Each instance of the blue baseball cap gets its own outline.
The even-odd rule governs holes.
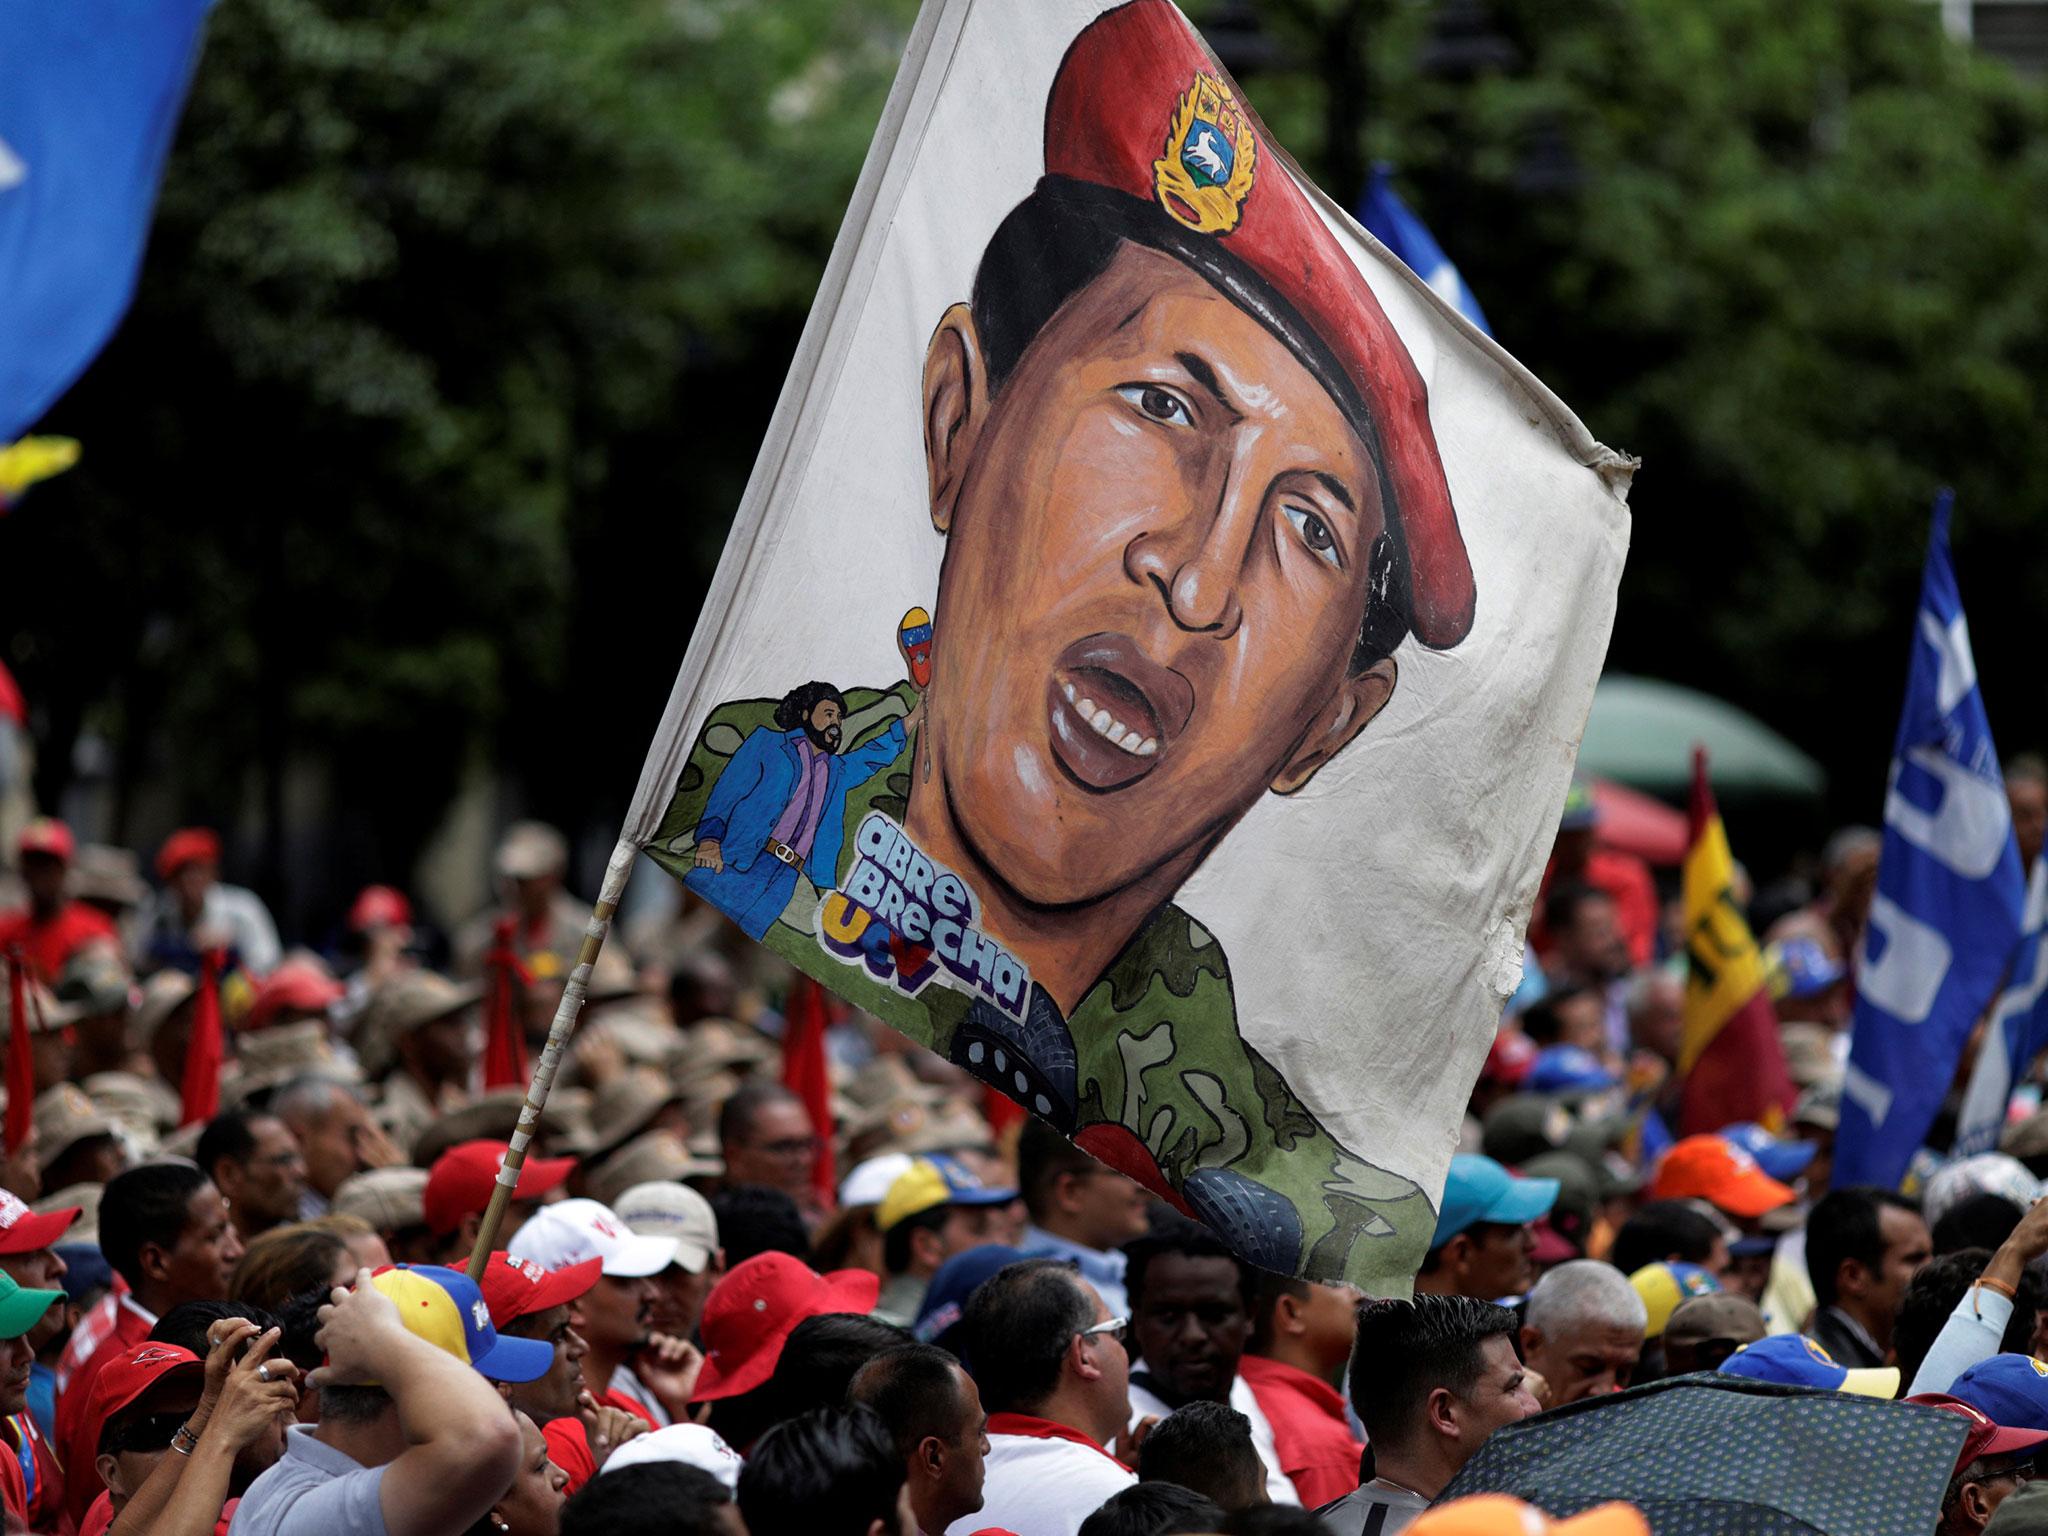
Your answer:
[[[1724,1127],[1717,1134],[1723,1139],[1748,1153],[1767,1175],[1782,1182],[1788,1182],[1802,1174],[1818,1152],[1817,1146],[1809,1142],[1781,1140],[1756,1123],[1739,1123]]]
[[[1819,995],[1841,982],[1848,975],[1847,966],[1829,956],[1817,940],[1803,937],[1792,937],[1766,947],[1763,954],[1767,989],[1775,1000],[1797,1000]]]
[[[1972,1366],[1957,1377],[1948,1390],[1950,1395],[1972,1405],[2003,1427],[2048,1431],[2048,1366],[2027,1355],[2001,1352]]]
[[[1483,1155],[1459,1154],[1452,1158],[1445,1185],[1438,1222],[1429,1246],[1434,1249],[1476,1224],[1489,1223],[1518,1226],[1532,1223],[1548,1213],[1558,1198],[1561,1186],[1557,1179],[1539,1178],[1518,1179],[1500,1163]]]
[[[480,1289],[462,1272],[436,1265],[399,1265],[375,1271],[369,1283],[397,1306],[401,1323],[409,1332],[471,1366],[487,1379],[516,1384],[535,1380],[545,1374],[555,1360],[553,1342],[498,1334]]]
[[[1895,1367],[1848,1369],[1836,1362],[1820,1344],[1799,1334],[1771,1336],[1746,1346],[1730,1357],[1717,1369],[1723,1374],[1786,1385],[1821,1389],[1889,1400],[1897,1396],[1901,1372]]]
[[[1017,1247],[991,1243],[963,1250],[944,1261],[931,1279],[910,1331],[920,1343],[940,1342],[959,1321],[972,1294],[985,1281],[1000,1270],[1028,1257]]]
[[[1616,1086],[1618,1080],[1593,1053],[1580,1047],[1554,1044],[1538,1053],[1522,1086],[1528,1092],[1550,1094],[1601,1092]]]

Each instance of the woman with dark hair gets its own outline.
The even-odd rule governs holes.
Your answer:
[[[547,1444],[538,1426],[526,1413],[515,1414],[521,1433],[521,1463],[511,1487],[464,1536],[557,1536],[561,1513],[566,1500],[567,1474],[550,1459]]]
[[[313,1288],[344,1286],[353,1280],[358,1264],[345,1238],[333,1231],[302,1223],[278,1228],[252,1239],[235,1270],[229,1296],[275,1312],[290,1298]]]

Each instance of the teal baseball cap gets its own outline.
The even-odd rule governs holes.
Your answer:
[[[0,1340],[13,1340],[25,1334],[39,1322],[51,1306],[65,1299],[62,1290],[39,1290],[22,1287],[10,1276],[0,1272]]]
[[[1476,1224],[1527,1225],[1549,1212],[1560,1194],[1560,1181],[1547,1178],[1518,1178],[1496,1160],[1481,1155],[1459,1154],[1453,1157],[1446,1180],[1438,1222],[1429,1247],[1435,1249]]]

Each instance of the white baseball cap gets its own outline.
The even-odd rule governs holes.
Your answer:
[[[506,1249],[514,1258],[529,1259],[547,1269],[561,1270],[597,1257],[603,1276],[633,1278],[656,1275],[675,1259],[679,1245],[674,1237],[637,1235],[609,1207],[590,1199],[570,1199],[541,1207],[513,1236]]]
[[[715,1215],[707,1200],[695,1190],[673,1182],[650,1182],[629,1187],[616,1198],[614,1211],[636,1235],[673,1238],[678,1246],[674,1262],[693,1274],[701,1273],[720,1243]]]
[[[903,1152],[888,1152],[871,1157],[856,1165],[847,1175],[840,1186],[839,1203],[842,1207],[879,1205],[895,1180],[910,1169],[914,1160],[910,1154]]]
[[[626,1467],[662,1463],[677,1463],[699,1468],[713,1475],[729,1491],[735,1491],[743,1460],[724,1439],[708,1427],[695,1424],[674,1424],[635,1436],[613,1452],[599,1471],[602,1476]]]

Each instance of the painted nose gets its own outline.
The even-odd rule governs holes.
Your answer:
[[[1176,625],[1183,630],[1228,639],[1242,623],[1241,582],[1258,516],[1260,498],[1247,488],[1250,478],[1232,463],[1220,490],[1209,499],[1196,492],[1180,515],[1167,526],[1139,534],[1126,549],[1125,567],[1132,579],[1150,583],[1160,595]]]

